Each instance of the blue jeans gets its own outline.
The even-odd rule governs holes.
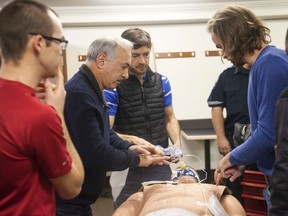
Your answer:
[[[269,209],[271,205],[271,195],[269,187],[269,185],[266,185],[266,186],[263,191],[263,195],[266,202],[268,211],[269,211]]]
[[[114,208],[116,209],[117,208],[124,202],[128,199],[128,197],[137,192],[141,189],[142,185],[142,182],[149,181],[158,180],[167,181],[171,180],[171,177],[172,173],[170,168],[169,165],[164,165],[160,166],[142,167],[133,168],[129,169],[129,170],[125,184],[121,192],[114,203]]]
[[[80,205],[69,203],[70,204],[64,203],[57,203],[56,208],[56,216],[93,216],[92,211],[90,205]]]

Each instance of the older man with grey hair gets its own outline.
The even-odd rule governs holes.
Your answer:
[[[162,152],[151,146],[142,147],[137,145],[132,145],[126,141],[122,140],[110,127],[107,105],[104,97],[102,91],[109,88],[114,88],[124,80],[128,78],[128,68],[131,63],[131,52],[132,44],[128,41],[119,37],[109,38],[96,39],[90,46],[88,50],[86,63],[82,65],[77,73],[67,82],[65,86],[67,94],[64,112],[68,129],[75,144],[77,150],[82,159],[85,171],[85,178],[83,186],[79,196],[74,199],[70,200],[57,199],[57,215],[61,216],[65,215],[70,216],[84,216],[92,215],[90,205],[94,203],[100,195],[107,171],[123,170],[129,167],[146,166],[153,164],[164,164],[169,158],[164,157]]]

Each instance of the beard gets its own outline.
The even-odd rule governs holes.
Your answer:
[[[242,67],[245,63],[243,59],[243,57],[236,57],[230,60],[233,64],[235,67]]]
[[[133,74],[138,75],[142,75],[147,71],[148,67],[148,65],[146,64],[140,64],[142,65],[137,65],[136,68],[131,66],[129,67],[129,71]],[[138,69],[137,68],[137,67],[142,67]]]

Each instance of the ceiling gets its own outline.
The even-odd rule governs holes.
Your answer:
[[[53,8],[59,15],[64,26],[88,26],[130,24],[148,24],[185,23],[206,22],[213,14],[217,9],[227,4],[238,4],[246,6],[256,11],[259,17],[266,19],[287,19],[288,17],[287,11],[288,5],[288,0],[206,0],[36,0]],[[0,9],[6,3],[11,0],[0,0]]]
[[[248,0],[240,0],[236,1],[226,0],[43,0],[39,1],[42,2],[52,7],[67,7],[98,6],[118,6],[139,5],[158,5],[179,4],[184,4],[199,3],[228,2],[226,3],[233,2],[241,2],[250,1]],[[0,0],[0,7],[2,7],[5,3],[9,1],[10,0]]]

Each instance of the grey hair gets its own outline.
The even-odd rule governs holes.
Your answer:
[[[115,58],[116,54],[116,49],[119,45],[120,46],[126,49],[132,50],[133,46],[133,44],[129,41],[123,38],[119,37],[104,37],[106,38],[97,39],[92,42],[88,49],[86,62],[94,61],[97,57],[98,55],[103,53],[107,56],[107,60],[112,60]]]

